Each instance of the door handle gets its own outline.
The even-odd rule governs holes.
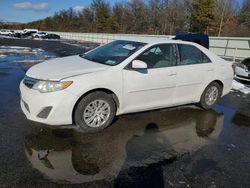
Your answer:
[[[178,74],[175,72],[171,72],[173,73],[169,73],[168,76],[174,76]]]
[[[214,68],[208,68],[207,71],[214,71]]]

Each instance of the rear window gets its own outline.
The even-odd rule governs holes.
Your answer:
[[[185,44],[178,44],[178,48],[180,59],[179,65],[188,65],[195,64],[210,63],[211,61],[201,50],[194,46]]]

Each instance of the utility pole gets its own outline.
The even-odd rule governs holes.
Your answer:
[[[224,3],[224,4],[221,17],[219,29],[218,33],[218,37],[222,36],[221,35],[222,29],[224,18],[225,11],[226,7],[228,1],[227,0],[223,1]]]

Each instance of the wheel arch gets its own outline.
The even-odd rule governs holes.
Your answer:
[[[209,82],[203,90],[200,96],[199,103],[198,102],[199,106],[200,106],[204,109],[208,110],[208,109],[212,108],[212,107],[219,99],[222,96],[223,92],[223,87],[224,85],[222,81],[218,80],[214,80],[210,82]],[[219,86],[222,88],[217,88],[220,90],[218,95],[215,97],[217,97],[215,101],[214,100],[212,104],[207,104],[205,101],[205,94],[207,93],[205,93],[208,88],[212,86],[209,86],[213,84],[214,86],[216,83],[217,87]]]
[[[208,84],[208,85],[214,82],[218,83],[222,88],[223,90],[224,85],[222,81],[220,80],[215,80],[211,82]]]
[[[223,94],[223,89],[224,85],[222,81],[218,79],[214,79],[216,80],[211,81],[206,84],[201,88],[200,89],[199,93],[196,99],[196,100],[198,103],[201,99],[202,95],[205,90],[210,84],[214,82],[219,84],[222,88],[222,92]]]
[[[72,120],[72,123],[75,124],[74,114],[77,106],[78,104],[81,100],[83,98],[89,94],[97,91],[101,91],[106,93],[112,97],[116,105],[116,108],[119,109],[120,105],[120,104],[119,100],[117,96],[112,90],[105,88],[95,88],[97,89],[92,89],[86,92],[80,96],[74,105],[71,116]]]

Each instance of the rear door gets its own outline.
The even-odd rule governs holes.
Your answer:
[[[211,61],[200,49],[195,46],[187,44],[178,44],[179,59],[177,69],[177,77],[175,94],[174,95],[176,104],[180,104],[192,102],[196,102],[196,98],[200,95],[201,91],[201,88],[205,86],[203,85],[206,83],[214,77],[214,65]]]

